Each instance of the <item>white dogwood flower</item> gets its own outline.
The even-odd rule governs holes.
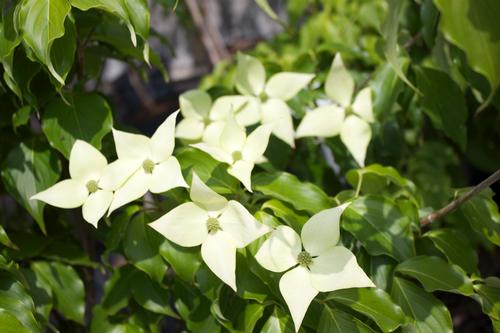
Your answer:
[[[182,175],[178,160],[172,155],[175,144],[174,134],[177,111],[169,116],[157,129],[151,138],[138,134],[129,133],[113,129],[113,133],[118,159],[109,165],[104,176],[107,187],[116,189],[108,214],[120,207],[143,196],[148,190],[154,193],[161,193],[176,187],[188,187]]]
[[[233,117],[229,117],[226,121],[217,145],[204,143],[193,144],[192,146],[204,151],[220,162],[229,164],[227,171],[241,182],[251,193],[251,173],[255,164],[261,161],[268,144],[272,129],[272,125],[262,125],[258,127],[247,137],[245,130],[242,126],[238,125]]]
[[[108,164],[106,159],[98,150],[88,143],[80,140],[76,140],[70,152],[69,165],[69,173],[71,178],[60,181],[49,188],[32,196],[31,199],[40,200],[55,207],[64,208],[76,208],[82,206],[82,215],[85,220],[97,228],[97,224],[99,220],[106,212],[113,198],[113,193],[110,188],[106,186],[106,182],[102,180],[103,173]]]
[[[260,116],[255,105],[256,101],[252,97],[238,95],[230,96],[224,96],[217,98],[213,104],[210,95],[204,91],[195,89],[197,90],[190,90],[180,95],[179,99],[180,109],[183,118],[176,127],[176,137],[194,141],[202,141],[209,144],[215,144],[218,140],[226,119],[230,116],[234,116],[238,124],[244,126],[249,126],[259,122]]]
[[[297,332],[298,331],[308,308],[312,301],[319,292],[327,292],[341,289],[359,287],[374,287],[373,283],[359,266],[353,253],[339,243],[340,236],[339,227],[340,217],[347,204],[322,211],[314,215],[304,224],[300,236],[291,228],[287,226],[279,226],[262,245],[256,255],[256,260],[265,268],[274,272],[282,272],[287,271],[281,278],[279,284],[280,291],[289,308]]]
[[[272,230],[270,228],[258,222],[241,204],[234,200],[228,201],[222,196],[212,190],[200,180],[197,175],[193,173],[190,195],[192,202],[185,203],[173,209],[163,216],[149,225],[169,240],[183,247],[192,247],[201,245],[201,254],[204,261],[214,274],[236,291],[236,279],[235,275],[236,265],[236,249],[245,247],[258,238]]]
[[[374,122],[371,94],[371,88],[367,87],[361,90],[352,102],[354,90],[354,81],[350,74],[345,67],[339,52],[335,57],[325,83],[325,91],[328,97],[336,103],[331,105],[324,105],[306,113],[303,119],[297,129],[296,138],[312,136],[321,137],[332,137],[340,134],[340,138],[360,166],[364,166],[364,162],[368,145],[371,139],[372,133],[369,123]]]
[[[252,96],[260,110],[261,124],[274,124],[272,133],[292,147],[294,147],[294,130],[291,111],[286,102],[292,98],[310,82],[315,75],[309,74],[290,72],[281,72],[274,75],[266,82],[266,75],[265,70],[261,62],[257,58],[242,54],[238,54],[237,72],[235,85],[237,90],[242,94],[248,96]]]

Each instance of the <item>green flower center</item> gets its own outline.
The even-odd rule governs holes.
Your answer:
[[[300,266],[306,267],[312,264],[313,260],[312,256],[306,251],[301,251],[297,257],[297,260]]]
[[[151,174],[152,173],[155,166],[155,164],[152,160],[148,159],[147,159],[143,161],[142,166],[145,172],[149,174]]]
[[[97,181],[93,180],[91,180],[87,182],[86,187],[89,193],[95,193],[99,189]]]
[[[234,162],[238,161],[242,159],[242,153],[239,151],[234,151],[232,154],[232,158]]]
[[[353,114],[353,110],[352,106],[349,106],[345,108],[345,116],[347,116],[351,114]]]
[[[213,234],[220,230],[221,230],[220,224],[218,220],[215,218],[209,217],[206,223],[207,225],[207,229],[209,234]]]
[[[261,92],[263,93],[260,93],[259,97],[262,102],[266,102],[268,100],[268,96],[265,92]]]

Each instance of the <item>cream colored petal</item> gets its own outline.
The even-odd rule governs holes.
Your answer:
[[[311,286],[309,271],[303,267],[299,266],[282,275],[279,284],[280,291],[290,311],[294,324],[296,332],[298,332],[304,317],[310,304],[318,293],[316,289]]]
[[[278,98],[286,101],[292,98],[302,90],[314,78],[313,74],[298,73],[290,72],[281,72],[274,75],[270,78],[266,84],[265,88],[265,92],[269,97],[274,98]]]
[[[106,213],[112,201],[113,197],[113,193],[110,191],[103,190],[99,190],[96,192],[90,194],[85,202],[82,207],[82,213],[84,220],[91,224],[97,229],[98,222]]]
[[[99,187],[104,189],[113,191],[117,189],[123,185],[127,179],[131,177],[138,169],[142,167],[143,160],[138,160],[118,159],[107,166],[103,171],[101,176],[99,180]]]
[[[327,106],[323,106],[306,113],[298,127],[296,133],[297,138],[314,136],[315,137],[332,137],[338,135],[340,132],[344,119],[345,112],[343,108],[335,105],[329,105]]]
[[[150,142],[151,146],[152,160],[157,163],[160,163],[167,160],[172,154],[175,146],[175,131],[176,119],[179,111],[171,113],[167,118],[157,129],[151,138]]]
[[[184,247],[191,247],[200,245],[206,240],[208,233],[206,223],[209,217],[206,211],[194,203],[188,202],[176,207],[158,219],[148,225],[154,229],[172,242]]]
[[[301,232],[301,237],[305,250],[314,256],[319,255],[331,247],[338,244],[340,236],[340,218],[342,213],[349,204],[344,204],[336,207],[324,210],[312,216],[304,225]]]
[[[287,226],[280,226],[275,229],[267,240],[262,244],[255,257],[259,264],[268,270],[275,272],[282,272],[298,264],[297,257],[302,250],[300,236],[291,228]]]
[[[150,142],[149,138],[143,135],[139,134],[134,134],[114,129],[113,130],[113,136],[115,143],[116,151],[119,159],[128,159],[132,160],[137,159],[143,160],[151,156]]]
[[[205,152],[214,158],[214,159],[224,163],[228,163],[228,164],[232,163],[232,158],[230,154],[229,154],[224,150],[223,149],[216,146],[212,146],[204,143],[199,143],[195,144],[189,145],[195,148],[199,149]]]
[[[166,161],[156,165],[153,170],[151,180],[150,186],[149,190],[153,193],[160,193],[165,192],[173,188],[180,187],[189,187],[184,178],[182,174],[180,165],[177,159],[173,155],[166,160]]]
[[[204,91],[196,89],[194,90],[189,90],[185,92],[179,96],[179,100],[180,110],[183,116],[186,118],[202,119],[208,116],[212,103],[210,95]]]
[[[139,168],[123,185],[123,186],[116,190],[114,194],[114,197],[109,209],[108,216],[116,209],[141,197],[148,191],[151,183],[151,174],[145,173],[143,169]]]
[[[271,231],[272,229],[259,222],[248,212],[246,208],[236,201],[231,200],[219,218],[220,225],[223,231],[230,234],[236,242],[238,249],[246,246],[258,238]]]
[[[87,142],[80,140],[76,140],[71,150],[69,162],[69,172],[72,179],[76,179],[84,181],[94,180],[97,181],[107,164],[107,160],[101,152]]]
[[[263,125],[258,127],[247,137],[242,153],[244,159],[248,161],[253,161],[255,162],[261,158],[266,150],[268,145],[269,139],[274,125]]]
[[[88,191],[85,182],[71,179],[67,179],[57,183],[45,190],[34,195],[29,199],[34,200],[39,200],[56,207],[69,209],[79,207],[84,203],[88,196]]]
[[[203,120],[196,118],[185,118],[179,122],[179,123],[176,127],[176,132],[175,134],[177,138],[185,139],[190,140],[199,140],[202,138],[205,126]]]
[[[354,81],[352,77],[345,67],[342,59],[340,53],[337,53],[332,64],[325,83],[325,91],[328,96],[334,101],[344,107],[348,107],[351,103],[352,97],[354,90]]]
[[[313,259],[313,263],[309,266],[310,272],[311,283],[313,287],[322,292],[326,292],[341,289],[367,287],[375,287],[375,286],[358,264],[356,258],[353,253],[343,246],[337,246],[331,248],[327,251],[318,257]]]
[[[224,149],[226,152],[231,153],[235,151],[241,152],[245,143],[246,139],[246,134],[245,130],[242,126],[237,124],[233,116],[231,116],[226,119],[224,127],[219,139],[220,147]]]
[[[263,66],[259,60],[251,56],[240,53],[238,53],[237,58],[237,66],[235,82],[236,89],[241,93],[247,95],[252,95],[257,96],[263,91],[265,82],[265,78],[266,74]]]
[[[236,291],[236,280],[235,276],[236,264],[236,244],[230,235],[223,231],[219,231],[213,234],[209,234],[201,247],[201,254],[204,261],[212,272],[235,291]]]
[[[368,146],[371,139],[372,134],[370,126],[367,122],[356,116],[350,114],[345,120],[341,130],[340,137],[342,141],[353,156],[356,161],[360,166],[364,166],[364,163]]]
[[[207,144],[211,146],[215,146],[215,147],[219,146],[220,138],[225,125],[225,121],[220,120],[222,121],[216,121],[211,123],[206,127],[202,137],[202,141]]]
[[[370,87],[367,87],[359,91],[352,105],[353,112],[369,123],[374,122],[373,108],[372,103],[372,99],[371,95],[372,91]]]
[[[228,173],[238,179],[245,187],[248,191],[252,192],[251,185],[251,173],[254,167],[254,163],[247,161],[243,160],[239,160],[230,166],[227,170]]]
[[[290,109],[287,104],[283,101],[279,99],[272,98],[261,104],[262,120],[262,124],[269,124],[273,125],[273,129],[272,133],[277,137],[289,145],[293,148],[295,146],[294,141],[295,136],[292,118]]]
[[[258,123],[260,120],[260,111],[259,102],[257,98],[251,96],[233,95],[228,96],[222,96],[215,101],[210,113],[210,119],[217,121],[221,121],[232,115],[236,118],[236,122],[242,126],[249,126]]]
[[[225,198],[214,191],[207,186],[197,175],[193,170],[192,181],[190,191],[190,197],[192,201],[198,204],[203,207],[208,211],[219,211],[226,207],[228,202]]]

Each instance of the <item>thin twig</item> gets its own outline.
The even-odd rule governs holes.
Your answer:
[[[474,187],[466,193],[450,202],[450,203],[437,211],[432,213],[421,219],[420,224],[421,226],[425,226],[430,223],[436,220],[441,218],[445,215],[453,211],[462,204],[474,196],[478,194],[491,185],[500,179],[500,169],[499,169],[479,184]]]

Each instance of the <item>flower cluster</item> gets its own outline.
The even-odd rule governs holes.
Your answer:
[[[322,211],[313,216],[304,224],[300,237],[291,227],[283,226],[273,229],[257,220],[242,204],[234,200],[228,200],[208,187],[193,170],[190,186],[186,183],[179,163],[174,155],[175,137],[189,141],[192,146],[209,154],[216,160],[228,165],[227,172],[239,180],[248,191],[252,192],[251,175],[255,165],[265,160],[264,154],[272,134],[294,148],[294,137],[314,136],[325,137],[340,134],[342,140],[359,164],[363,164],[368,143],[371,137],[369,122],[373,121],[370,88],[364,88],[351,103],[355,85],[339,55],[335,58],[325,85],[326,94],[337,104],[320,107],[307,113],[295,133],[291,108],[286,104],[315,77],[310,74],[284,72],[273,75],[267,81],[263,65],[255,58],[239,53],[235,87],[242,95],[223,96],[213,102],[207,93],[199,90],[189,91],[180,96],[180,110],[184,119],[176,126],[177,111],[168,117],[150,138],[113,129],[113,135],[118,159],[109,164],[104,156],[90,144],[77,139],[72,148],[69,161],[70,179],[66,179],[31,197],[57,207],[66,208],[82,207],[83,218],[96,227],[102,217],[150,192],[163,193],[177,187],[189,188],[191,202],[182,203],[149,225],[173,243],[186,247],[200,246],[202,259],[214,274],[236,292],[236,251],[248,245],[266,234],[271,234],[256,253],[256,260],[265,268],[274,272],[284,272],[279,284],[280,290],[290,310],[297,332],[311,302],[318,293],[353,287],[373,287],[374,285],[358,265],[354,254],[340,244],[340,217],[347,204]],[[261,123],[248,136],[245,127]]]

